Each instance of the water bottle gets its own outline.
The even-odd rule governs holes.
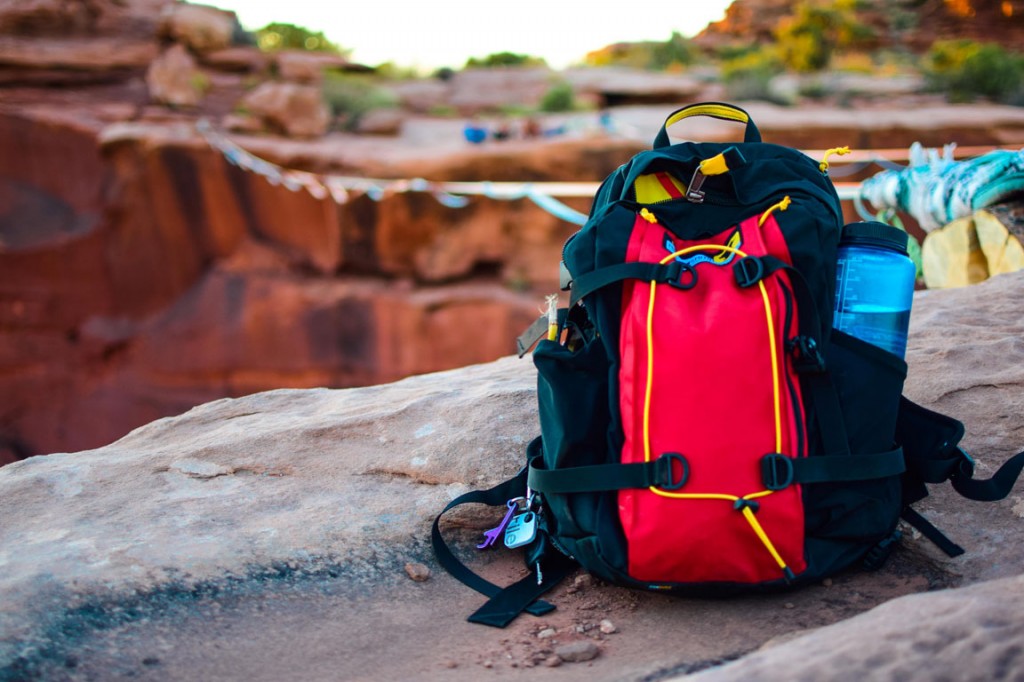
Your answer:
[[[914,264],[907,254],[908,234],[899,229],[879,222],[860,222],[846,225],[842,231],[838,252],[835,309],[833,327],[868,342],[902,358],[905,354],[916,272]]]

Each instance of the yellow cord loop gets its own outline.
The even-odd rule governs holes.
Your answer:
[[[758,222],[758,228],[762,227],[772,213],[777,210],[784,212],[786,211],[792,202],[790,197],[788,195],[783,198],[783,200],[769,207],[761,216]]]
[[[642,208],[640,212],[640,216],[647,221],[652,224],[657,224],[658,221],[656,216],[650,211],[646,208]]]
[[[851,153],[848,146],[844,146],[842,147],[832,148],[827,150],[824,155],[822,160],[819,164],[819,170],[823,173],[827,173],[829,166],[828,158],[833,154],[841,156]]]

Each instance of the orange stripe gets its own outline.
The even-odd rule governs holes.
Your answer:
[[[655,175],[661,185],[672,198],[681,198],[683,195],[673,181],[670,175],[665,172],[657,172]]]

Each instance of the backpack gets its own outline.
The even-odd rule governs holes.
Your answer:
[[[928,495],[926,484],[950,480],[957,491],[974,500],[1005,498],[1024,465],[1024,452],[1011,459],[988,481],[973,480],[973,460],[957,445],[965,430],[959,421],[918,406],[901,395],[908,365],[899,357],[832,327],[837,248],[844,221],[839,199],[827,173],[828,166],[788,147],[764,143],[746,111],[728,104],[702,102],[670,114],[652,145],[616,170],[598,188],[587,223],[563,247],[562,286],[570,292],[569,307],[542,317],[518,341],[521,356],[534,345],[541,435],[527,446],[525,468],[515,477],[487,491],[472,491],[453,500],[434,521],[431,539],[438,562],[456,578],[491,598],[468,620],[502,628],[524,610],[538,616],[555,607],[537,598],[579,566],[608,583],[644,590],[700,596],[717,596],[784,589],[815,582],[850,567],[879,568],[899,539],[901,517],[953,557],[964,551],[909,506]],[[447,510],[467,502],[505,506],[505,517],[479,547],[502,543],[524,548],[529,575],[505,589],[480,578],[455,557],[440,535],[439,520]],[[693,116],[710,116],[744,125],[743,143],[670,143],[666,128]]]

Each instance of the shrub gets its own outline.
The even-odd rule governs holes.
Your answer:
[[[547,65],[543,58],[535,57],[523,54],[519,54],[505,51],[507,52],[494,53],[481,59],[471,57],[466,63],[466,68],[524,67],[542,67]]]
[[[328,40],[322,32],[314,32],[303,27],[285,23],[274,22],[265,26],[256,32],[256,41],[259,48],[264,51],[273,51],[281,49],[296,49],[327,52],[338,54],[347,54],[348,50],[343,50]]]
[[[323,84],[323,97],[333,116],[344,119],[344,127],[351,129],[357,125],[360,117],[371,110],[381,108],[392,108],[398,105],[398,97],[390,90],[380,87],[372,76],[327,72]]]
[[[729,98],[739,100],[758,100],[775,101],[771,88],[771,80],[783,71],[781,61],[772,49],[766,48],[756,51],[751,51],[723,62],[722,67],[722,79]]]
[[[1008,51],[995,43],[979,43],[968,40],[936,41],[925,58],[925,74],[931,89],[945,93],[951,101],[960,102],[970,101],[978,97],[986,97],[997,101],[1018,104],[1024,103],[1024,54]]]
[[[551,86],[541,99],[540,106],[541,110],[547,112],[564,112],[573,110],[575,106],[575,100],[573,88],[568,82],[562,81]]]
[[[870,40],[873,36],[872,29],[857,19],[857,0],[839,0],[829,3],[811,0],[805,0],[796,6],[794,14],[782,20],[776,28],[775,35],[781,52],[780,56],[785,65],[791,69],[802,72],[820,71],[828,67],[836,50],[853,47]]]

